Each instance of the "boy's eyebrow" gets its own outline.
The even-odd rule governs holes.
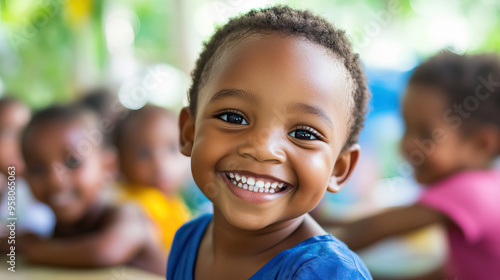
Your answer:
[[[253,94],[246,92],[242,90],[234,89],[222,89],[213,95],[210,99],[208,103],[214,102],[214,101],[228,97],[236,97],[244,99],[250,103],[257,105],[259,104],[259,100]]]
[[[305,103],[300,102],[292,105],[288,106],[287,110],[290,112],[302,112],[311,114],[315,115],[319,117],[323,120],[333,129],[334,127],[333,123],[331,119],[326,113],[326,112],[319,107],[310,105]]]

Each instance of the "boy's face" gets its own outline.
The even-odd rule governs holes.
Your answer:
[[[126,134],[128,139],[125,139],[121,154],[121,170],[128,183],[156,187],[166,194],[173,194],[182,184],[186,178],[189,167],[189,159],[182,155],[179,151],[179,134],[177,124],[174,118],[162,113],[151,113],[136,120],[141,122],[132,123],[129,131]]]
[[[28,122],[30,117],[30,113],[28,109],[20,104],[13,104],[0,112],[0,173],[6,174],[8,167],[14,165],[16,168],[16,175],[23,175],[24,169],[24,160],[23,162],[19,143],[22,130]]]
[[[413,167],[415,179],[420,183],[425,184],[433,183],[454,173],[467,168],[474,156],[474,147],[471,141],[463,136],[460,132],[463,128],[460,124],[465,120],[455,119],[460,117],[459,113],[453,113],[453,108],[436,88],[430,86],[420,85],[410,85],[404,98],[402,108],[405,125],[405,133],[402,140],[401,147],[403,154]]]
[[[59,223],[72,224],[79,221],[99,199],[99,191],[104,183],[107,166],[105,159],[106,155],[100,145],[92,145],[84,133],[86,127],[77,120],[69,123],[46,123],[32,129],[28,135],[25,144],[25,156],[27,167],[27,179],[36,198],[50,206],[54,212]]]
[[[338,191],[350,174],[357,160],[359,149],[352,148],[340,153],[348,135],[348,125],[351,113],[351,84],[346,68],[327,50],[311,42],[293,37],[284,37],[273,34],[265,36],[253,36],[244,40],[223,54],[222,58],[217,61],[207,83],[199,93],[196,120],[184,109],[181,113],[181,151],[191,157],[193,177],[198,186],[214,204],[216,212],[220,212],[229,223],[239,228],[250,230],[257,230],[278,222],[293,219],[310,211],[317,205],[327,189],[333,192]],[[249,191],[253,182],[255,187],[263,185],[262,192]]]

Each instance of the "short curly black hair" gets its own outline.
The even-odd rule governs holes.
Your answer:
[[[216,31],[209,41],[205,43],[202,51],[191,74],[192,84],[188,92],[189,108],[192,115],[196,115],[198,93],[204,85],[215,62],[228,44],[254,34],[259,34],[271,31],[278,32],[288,36],[295,36],[305,38],[310,41],[325,47],[330,50],[341,59],[353,81],[352,97],[353,101],[352,113],[348,135],[344,148],[349,147],[358,141],[358,137],[362,128],[367,108],[367,103],[370,95],[367,87],[364,73],[358,55],[353,53],[351,45],[344,31],[337,29],[325,19],[315,15],[308,11],[297,10],[281,5],[252,11],[245,14],[231,19]]]
[[[500,128],[500,79],[500,56],[495,53],[486,53],[470,55],[468,54],[457,54],[447,50],[444,50],[425,61],[414,69],[409,81],[409,86],[416,85],[424,85],[431,86],[438,89],[437,93],[442,95],[447,102],[450,109],[455,105],[461,106],[465,111],[467,117],[460,118],[460,125],[463,121],[462,132],[467,133],[471,130],[482,126],[486,124],[492,124]]]

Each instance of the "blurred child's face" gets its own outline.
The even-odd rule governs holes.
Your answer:
[[[229,223],[239,228],[250,230],[261,229],[271,224],[296,218],[310,211],[317,205],[327,189],[333,192],[340,190],[339,185],[347,178],[355,163],[358,150],[340,154],[348,135],[348,125],[351,114],[351,84],[347,71],[340,61],[323,47],[302,39],[271,34],[246,38],[224,53],[214,66],[208,82],[200,91],[198,98],[198,107],[195,121],[186,109],[181,113],[182,151],[192,157],[192,171],[195,182]]]
[[[77,120],[70,123],[46,123],[32,129],[28,135],[28,139],[25,143],[25,156],[27,167],[27,179],[36,198],[50,206],[54,212],[59,223],[72,224],[79,221],[99,201],[99,192],[105,182],[106,174],[105,154],[99,145],[90,145],[90,141],[84,135],[85,126]]]
[[[151,113],[146,116],[136,120],[141,122],[132,123],[129,131],[125,134],[127,138],[124,143],[121,153],[121,169],[124,176],[128,183],[156,187],[166,194],[173,194],[182,184],[186,178],[189,167],[189,159],[182,155],[179,151],[179,135],[177,123],[174,118],[162,113]]]
[[[452,107],[438,90],[432,87],[423,85],[410,85],[404,98],[402,111],[406,129],[402,142],[402,152],[414,169],[414,174],[417,181],[423,184],[430,184],[446,177],[456,172],[466,169],[474,153],[471,142],[460,133],[461,127],[457,126],[458,122],[455,118],[459,117],[459,114],[454,114],[449,111]]]
[[[16,167],[16,175],[23,175],[24,169],[24,162],[22,158],[20,147],[20,135],[23,129],[28,122],[30,117],[29,109],[20,104],[13,104],[0,112],[0,173],[6,174],[8,167],[12,165]]]

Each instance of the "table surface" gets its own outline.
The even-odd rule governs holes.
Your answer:
[[[164,276],[155,275],[132,267],[120,266],[108,268],[92,269],[73,269],[32,265],[30,264],[26,264],[21,261],[16,264],[16,272],[8,271],[6,266],[2,265],[2,269],[0,272],[0,279],[19,280],[102,280],[156,280],[165,279]]]

